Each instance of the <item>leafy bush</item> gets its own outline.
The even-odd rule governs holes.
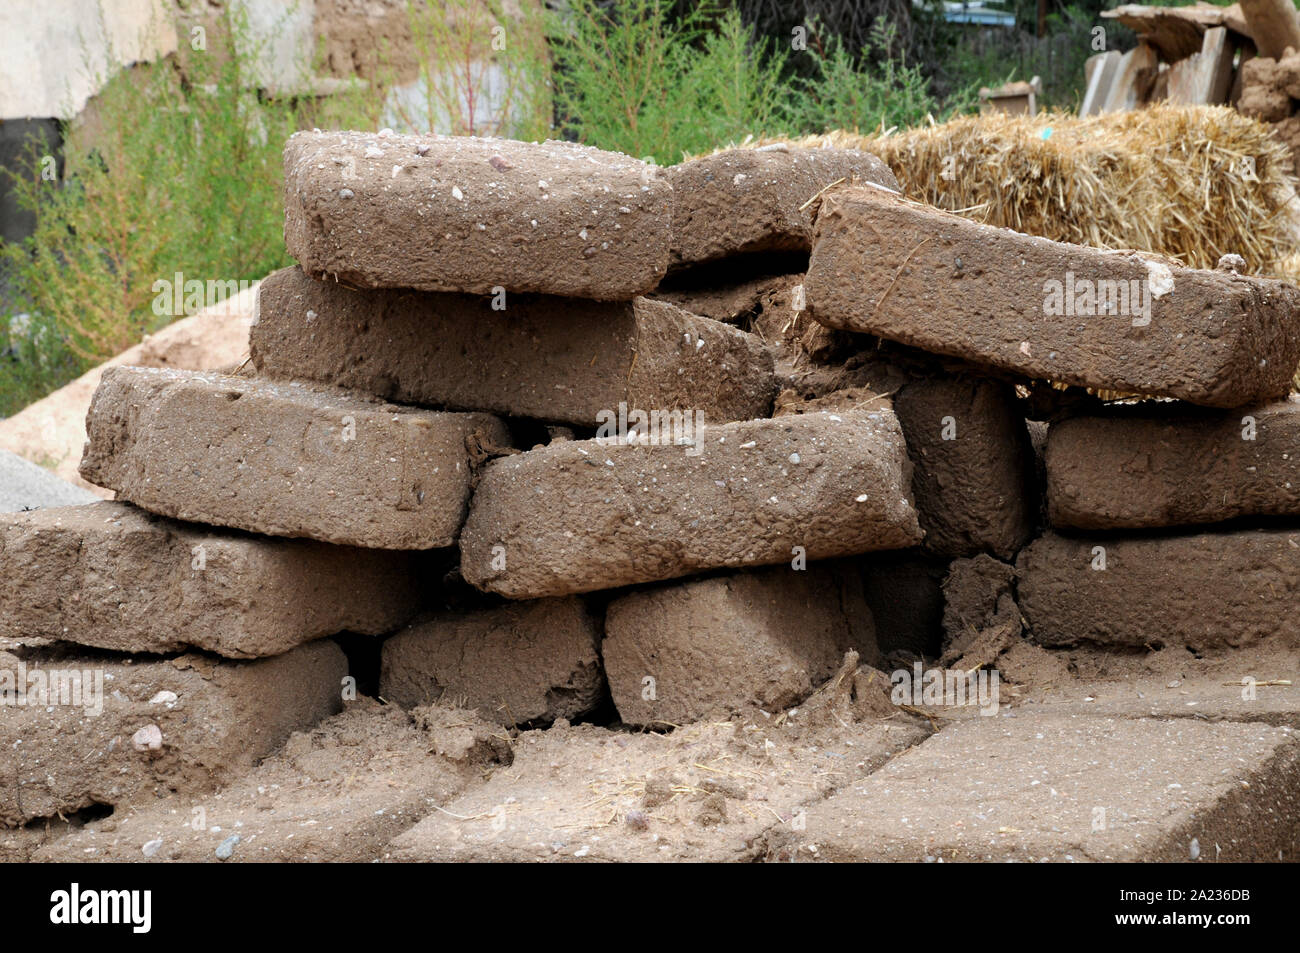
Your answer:
[[[291,102],[259,99],[245,80],[246,56],[236,55],[232,45],[239,32],[237,23],[218,49],[188,56],[185,75],[169,59],[118,73],[100,90],[90,122],[64,125],[65,166],[63,183],[47,173],[52,161],[29,147],[25,170],[11,177],[19,205],[35,215],[35,231],[26,241],[2,248],[13,296],[12,311],[31,315],[29,329],[10,327],[6,334],[25,368],[5,375],[0,391],[27,390],[12,382],[15,378],[51,375],[45,382],[52,387],[139,342],[143,336],[180,315],[155,313],[155,281],[173,280],[176,273],[213,283],[218,297],[229,283],[256,279],[285,264],[280,197],[282,144],[296,127],[296,109]]]
[[[919,67],[907,64],[904,53],[894,53],[898,32],[893,24],[884,20],[876,20],[868,43],[856,58],[835,35],[818,44],[816,67],[810,79],[802,81],[802,94],[792,100],[790,121],[793,128],[803,132],[818,133],[837,128],[866,133],[877,130],[918,125],[943,111],[929,90],[929,83]],[[962,90],[962,98],[947,107],[964,106],[975,98],[970,90]]]
[[[599,0],[575,0],[552,21],[552,46],[556,63],[555,96],[562,129],[578,141],[667,163],[752,135],[799,135],[841,128],[860,130],[915,124],[941,111],[920,69],[907,65],[895,51],[896,30],[884,20],[877,20],[869,46],[855,55],[835,35],[820,41],[815,25],[803,28],[810,36],[805,50],[787,51],[772,40],[756,37],[733,8],[714,18],[709,7],[697,6],[674,18],[668,0],[630,0],[608,10]]]
[[[579,141],[664,163],[679,162],[684,153],[709,149],[721,139],[753,131],[752,123],[769,119],[779,106],[782,59],[751,40],[737,13],[730,11],[713,34],[707,31],[706,9],[697,6],[672,19],[669,0],[629,0],[611,8],[596,0],[574,0],[550,18],[556,108],[563,133]]]
[[[55,388],[73,379],[85,370],[85,363],[67,347],[60,335],[60,329],[46,318],[20,313],[5,318],[0,316],[0,418],[11,415]]]

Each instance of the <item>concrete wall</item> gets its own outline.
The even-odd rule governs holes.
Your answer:
[[[408,116],[417,124],[431,122],[438,132],[454,132],[467,127],[430,102],[405,0],[0,0],[0,169],[18,170],[25,138],[35,133],[57,158],[61,147],[57,120],[85,116],[88,103],[114,73],[124,67],[177,53],[181,63],[192,54],[193,29],[203,27],[210,50],[217,50],[216,31],[226,8],[244,17],[248,27],[247,53],[253,53],[253,85],[280,95],[320,95],[347,79],[373,79],[378,50],[383,49],[386,69],[396,75],[381,123],[400,129]],[[496,132],[488,119],[499,112],[506,82],[499,68],[488,63],[472,125],[478,133]],[[32,232],[31,218],[20,211],[0,176],[0,241],[18,241]],[[426,0],[436,13],[454,21],[446,0]],[[311,73],[318,46],[325,53],[320,76]],[[480,13],[469,16],[477,33],[489,22]],[[521,0],[534,7],[541,0]]]
[[[176,50],[177,39],[167,0],[94,0],[5,0],[0,5],[0,120],[35,118],[69,118],[77,114],[108,77],[124,64],[155,59]]]

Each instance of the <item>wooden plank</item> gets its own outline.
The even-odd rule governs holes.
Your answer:
[[[1157,102],[1167,100],[1169,80],[1171,70],[1167,64],[1163,64],[1155,79],[1148,102]]]
[[[998,112],[1013,115],[1037,115],[1037,96],[1041,94],[1041,78],[1035,75],[1030,82],[1010,82],[996,88],[983,87],[979,91],[981,113]]]
[[[1212,64],[1208,71],[1207,103],[1215,104],[1226,103],[1230,93],[1234,75],[1234,60],[1237,46],[1226,27],[1222,31],[1222,36],[1211,41],[1209,33],[1218,31],[1207,31],[1206,43],[1201,54]]]
[[[1094,54],[1086,59],[1084,68],[1085,76],[1085,89],[1091,84],[1095,71],[1103,61],[1107,54],[1103,52]]]
[[[1252,40],[1247,37],[1243,39],[1243,44],[1240,51],[1240,57],[1237,62],[1228,97],[1228,103],[1236,107],[1241,97],[1243,89],[1243,82],[1244,66],[1249,60],[1254,58],[1257,54]]]
[[[1093,57],[1089,61],[1096,61],[1089,78],[1087,87],[1079,113],[1081,117],[1099,114],[1102,109],[1119,68],[1122,57],[1118,51],[1108,51]]]
[[[1142,87],[1143,81],[1153,79],[1158,67],[1158,58],[1153,48],[1145,43],[1140,43],[1136,48],[1124,54],[1119,69],[1101,112],[1123,111],[1133,109],[1142,101],[1142,94],[1146,91]]]
[[[1085,60],[1084,70],[1085,76],[1085,89],[1091,83],[1094,71],[1099,63],[1100,57],[1104,54],[1094,54]]]
[[[1206,31],[1201,51],[1174,64],[1169,71],[1167,100],[1172,104],[1191,105],[1224,103],[1227,99],[1232,79],[1233,50],[1225,28],[1217,27]]]
[[[1155,7],[1136,5],[1124,5],[1112,10],[1100,11],[1103,18],[1114,19],[1138,33],[1142,40],[1153,47],[1162,60],[1173,63],[1194,54],[1201,49],[1205,29],[1224,25],[1225,9],[1208,3],[1199,2],[1192,5],[1165,7]]]

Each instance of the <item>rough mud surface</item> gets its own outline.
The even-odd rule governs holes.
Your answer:
[[[1282,282],[1219,272],[1191,270],[1140,255],[1064,244],[980,224],[868,187],[831,191],[823,200],[805,288],[813,318],[832,328],[876,334],[915,347],[1021,375],[1112,391],[1179,398],[1201,405],[1230,408],[1285,396],[1300,358],[1300,289]],[[1105,280],[1140,289],[1125,313],[1116,288],[1115,311],[1082,300],[1083,313],[1048,303],[1053,280],[1064,296],[1066,281]],[[1079,306],[1082,291],[1070,300]]]
[[[919,379],[904,386],[893,400],[913,465],[913,490],[921,524],[926,533],[924,548],[938,555],[956,557],[988,552],[1005,559],[1013,556],[1033,534],[1038,504],[1032,448],[1022,413],[1018,413],[1012,386],[996,381],[944,376]]]
[[[290,254],[312,275],[367,289],[385,287],[492,294],[498,289],[606,300],[627,300],[655,288],[667,269],[672,211],[670,185],[660,169],[629,157],[567,142],[528,143],[471,137],[401,136],[352,132],[301,132],[290,138],[285,150],[285,240]]]
[[[681,446],[606,445],[597,440],[566,442],[495,460],[484,469],[461,539],[462,573],[474,586],[515,599],[567,594],[672,578],[711,568],[731,568],[788,562],[802,546],[808,561],[914,545],[921,537],[908,493],[908,465],[900,431],[890,410],[842,415],[824,413],[705,427],[694,449]]]
[[[250,337],[253,363],[267,377],[318,381],[402,402],[458,410],[488,411],[594,428],[603,410],[617,412],[620,403],[645,410],[692,411],[715,423],[765,416],[776,391],[772,356],[759,338],[713,320],[698,317],[666,301],[643,299],[615,304],[536,295],[508,295],[494,311],[494,298],[397,290],[362,292],[309,277],[296,268],[275,272],[262,283],[258,319]]]
[[[387,549],[429,549],[454,543],[467,506],[476,463],[469,444],[509,446],[505,425],[492,415],[443,413],[393,405],[326,388],[221,375],[139,368],[113,368],[106,372],[87,419],[88,442],[81,466],[82,477],[117,491],[118,498],[165,516],[275,536],[304,537],[338,544]]]
[[[608,607],[602,653],[614,703],[623,722],[634,725],[679,725],[749,707],[777,710],[797,705],[834,672],[846,651],[852,650],[872,665],[878,662],[875,633],[859,575],[852,566],[829,563],[797,570],[786,566],[655,587],[615,598]]]
[[[1210,412],[1165,405],[1119,408],[1104,416],[1073,417],[1050,427],[1046,448],[1047,498],[1052,525],[1086,530],[1167,527],[1219,522],[1242,516],[1300,516],[1300,397],[1227,412]]]
[[[0,634],[45,636],[118,652],[165,653],[197,647],[230,658],[270,657],[295,646],[344,631],[381,636],[407,621],[421,606],[425,590],[419,579],[427,566],[423,554],[333,546],[312,541],[258,537],[168,520],[123,503],[99,501],[91,504],[0,516]]]
[[[1179,645],[1197,652],[1223,652],[1268,639],[1296,645],[1293,621],[1300,599],[1296,586],[1300,561],[1300,530],[1274,529],[1113,538],[1105,536],[1071,538],[1049,533],[1033,541],[1017,558],[1018,604],[1036,641],[1051,647],[1088,642],[1122,649]]]
[[[146,792],[106,813],[85,812],[0,831],[0,860],[246,861],[255,860],[537,861],[1094,860],[1292,860],[1300,844],[1296,797],[1300,768],[1300,688],[1277,681],[1295,671],[1300,654],[1276,643],[1258,644],[1226,658],[1195,658],[1181,649],[1121,654],[1086,647],[1058,652],[1014,639],[993,662],[1003,676],[996,715],[982,715],[977,707],[894,706],[888,677],[848,656],[836,674],[796,709],[739,711],[726,720],[704,720],[661,734],[557,721],[551,728],[514,732],[444,703],[404,710],[361,697],[337,715],[289,734],[257,766],[245,761],[215,789]],[[1258,684],[1246,693],[1243,676]]]
[[[472,714],[448,709],[465,728],[436,728],[429,732],[399,708],[362,700],[337,716],[292,735],[281,750],[217,794],[192,798],[176,797],[114,815],[36,849],[34,861],[216,862],[319,861],[366,862],[380,855],[388,841],[473,782],[481,782],[488,765],[509,749],[502,731],[476,722]],[[458,729],[478,738],[477,744],[465,745],[454,737]],[[229,858],[219,857],[221,844],[230,844]]]
[[[502,607],[436,614],[421,619],[383,642],[380,686],[382,698],[408,707],[449,699],[492,722],[508,726],[576,718],[593,710],[606,696],[605,678],[600,662],[601,619],[581,599],[572,597],[530,601]]]
[[[896,190],[899,184],[887,165],[874,154],[853,150],[774,146],[769,148],[729,150],[680,163],[666,171],[673,188],[672,267],[677,267],[758,252],[811,250],[817,194],[836,181],[865,181]]]
[[[172,793],[190,795],[209,791],[238,776],[281,746],[292,731],[309,727],[339,709],[347,663],[339,647],[325,639],[272,658],[249,662],[218,661],[203,655],[135,659],[92,654],[90,650],[70,650],[65,643],[44,647],[18,646],[0,653],[0,751],[4,752],[5,775],[0,783],[0,826],[15,826],[98,807],[145,803]],[[79,686],[79,695],[61,687],[65,685]]]

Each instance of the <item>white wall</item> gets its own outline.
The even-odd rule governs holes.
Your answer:
[[[70,118],[80,112],[88,101],[119,66],[167,55],[176,49],[177,38],[166,0],[3,0],[0,4],[0,120],[30,118]]]

